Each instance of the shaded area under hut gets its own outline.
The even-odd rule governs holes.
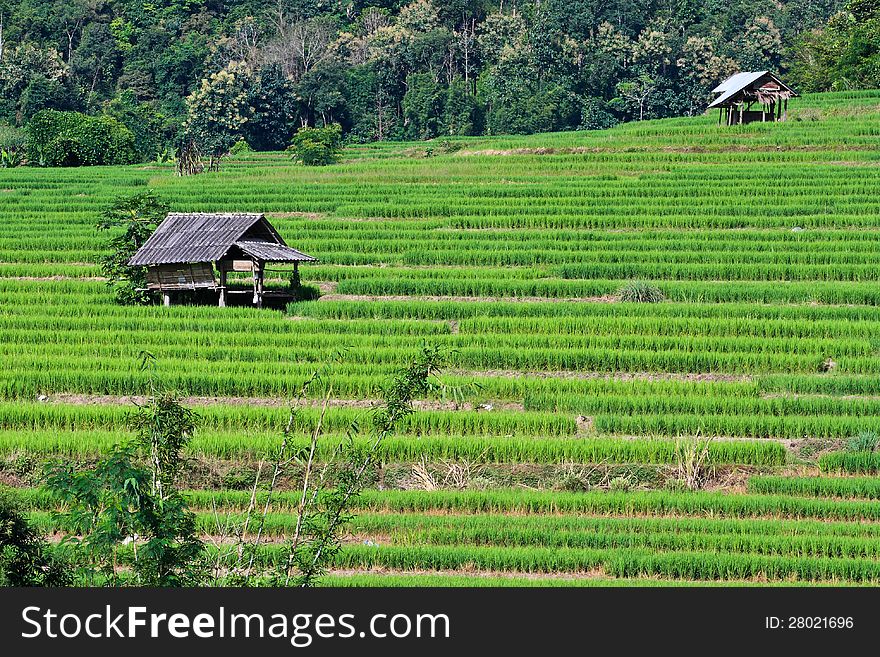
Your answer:
[[[187,291],[217,291],[219,307],[226,306],[230,295],[252,295],[252,303],[260,308],[267,299],[291,300],[294,296],[293,289],[286,291],[265,289],[266,264],[271,263],[293,264],[292,286],[299,286],[298,265],[302,262],[317,262],[316,258],[288,246],[280,235],[261,213],[170,213],[150,237],[127,263],[132,266],[143,266],[147,268],[147,290],[160,292],[165,306],[171,305],[172,293]],[[229,284],[230,274],[235,272],[251,273],[250,281],[238,286]]]

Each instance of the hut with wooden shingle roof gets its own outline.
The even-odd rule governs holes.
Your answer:
[[[265,297],[281,294],[264,290],[264,277],[267,263],[292,263],[296,273],[300,262],[317,262],[316,258],[288,246],[280,235],[261,213],[169,213],[151,236],[128,262],[129,265],[147,267],[147,289],[161,292],[165,306],[171,305],[171,293],[176,291],[213,290],[218,291],[219,306],[226,306],[229,293],[251,294],[251,290],[231,290],[227,285],[228,272],[252,272],[253,303],[260,308]]]
[[[755,121],[783,121],[787,119],[788,100],[799,95],[770,71],[758,71],[756,72],[741,72],[731,76],[711,91],[717,96],[707,109],[719,108],[719,123],[724,123],[726,110],[726,125],[749,123]],[[761,110],[752,110],[754,104],[760,104]]]

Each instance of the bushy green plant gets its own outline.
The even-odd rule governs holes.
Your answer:
[[[170,208],[150,190],[129,197],[117,199],[112,206],[105,210],[97,226],[98,230],[108,230],[114,228],[123,228],[124,232],[111,238],[107,245],[112,252],[108,255],[100,257],[102,271],[108,280],[108,285],[113,288],[116,302],[125,305],[148,303],[150,296],[142,289],[146,287],[146,267],[129,266],[128,261],[146,241],[164,218]]]
[[[131,569],[135,583],[144,586],[182,586],[199,584],[205,573],[203,566],[204,546],[198,537],[196,519],[177,487],[182,460],[181,454],[195,431],[196,415],[169,392],[155,391],[147,404],[140,406],[129,423],[135,435],[129,442],[114,446],[109,455],[90,467],[80,469],[68,463],[50,465],[47,474],[47,488],[65,503],[66,510],[58,516],[60,526],[67,532],[66,543],[71,545],[82,559],[85,581],[121,584],[120,560]],[[135,545],[130,557],[126,548],[129,543]]]
[[[656,286],[644,281],[630,281],[618,290],[618,295],[621,301],[625,302],[648,303],[656,303],[664,300],[665,296],[661,290]]]
[[[859,432],[857,435],[851,437],[847,442],[846,449],[849,452],[871,452],[875,451],[880,443],[880,434],[874,431],[867,430]]]
[[[0,168],[11,168],[19,166],[24,163],[24,155],[27,144],[27,134],[25,130],[10,126],[0,125]]]
[[[288,150],[292,153],[292,159],[308,166],[324,166],[338,162],[342,146],[342,132],[340,124],[332,124],[322,128],[304,127],[300,128],[294,137]]]
[[[0,149],[0,168],[14,168],[21,165],[23,162],[23,157],[19,151],[11,149]]]
[[[86,166],[93,165],[126,164],[137,161],[134,136],[130,130],[117,120],[108,116],[94,117],[75,112],[63,112],[52,110],[44,110],[35,114],[28,126],[28,158],[31,163],[43,166]]]
[[[16,502],[4,491],[0,491],[0,586],[63,586],[70,583],[69,575],[64,563],[50,553],[46,541],[30,523]]]
[[[253,150],[246,140],[240,139],[231,147],[229,153],[232,156],[252,152]]]

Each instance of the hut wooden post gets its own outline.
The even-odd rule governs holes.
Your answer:
[[[784,107],[782,121],[786,121],[787,119],[787,99],[785,99],[784,102]]]
[[[257,260],[253,258],[252,263],[252,268],[253,290],[254,291],[252,303],[255,305],[258,305],[259,298],[258,289],[258,271],[259,265]]]
[[[164,290],[162,294],[163,298],[163,304],[166,308],[171,306],[171,300],[170,293]]]
[[[218,303],[219,307],[225,307],[227,304],[227,272],[223,263],[221,261],[218,265],[219,275],[219,280],[220,286]]]

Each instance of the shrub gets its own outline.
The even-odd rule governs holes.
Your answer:
[[[22,511],[5,492],[0,492],[0,586],[63,586],[69,583],[68,571],[61,562],[51,556],[46,542],[30,524]]]
[[[23,158],[26,147],[26,133],[24,130],[10,126],[0,125],[0,168],[13,168],[19,166],[24,163]]]
[[[337,162],[342,148],[342,133],[340,124],[333,124],[321,128],[303,127],[298,130],[288,149],[292,154],[293,159],[307,166],[323,166]]]
[[[611,111],[606,102],[599,98],[591,97],[587,97],[583,100],[581,112],[581,120],[578,130],[601,130],[613,127],[619,123],[618,119],[614,115]]]
[[[10,149],[0,149],[0,168],[14,168],[23,164],[23,159],[21,154],[19,151]]]
[[[138,160],[132,132],[117,120],[108,116],[93,117],[75,112],[63,112],[52,110],[44,110],[35,114],[28,126],[28,158],[31,163],[47,166],[81,166],[131,163]]]
[[[122,233],[117,233],[106,245],[110,253],[99,258],[103,274],[107,277],[107,284],[113,289],[116,302],[123,305],[143,304],[149,302],[150,294],[143,291],[147,284],[145,267],[129,266],[128,261],[153,233],[170,208],[158,197],[151,190],[127,197],[118,199],[102,213],[101,219],[97,225],[98,230],[124,229]]]
[[[618,290],[618,295],[621,301],[627,302],[650,303],[655,303],[663,301],[665,297],[662,291],[657,287],[649,283],[642,281],[630,281]]]
[[[235,155],[252,152],[253,150],[246,140],[240,139],[230,148],[229,154],[233,156]]]
[[[876,450],[880,441],[880,435],[873,431],[867,430],[859,433],[848,440],[846,447],[846,452],[872,452]]]
[[[11,151],[25,151],[27,140],[27,134],[25,130],[11,126],[0,125],[0,150]]]

